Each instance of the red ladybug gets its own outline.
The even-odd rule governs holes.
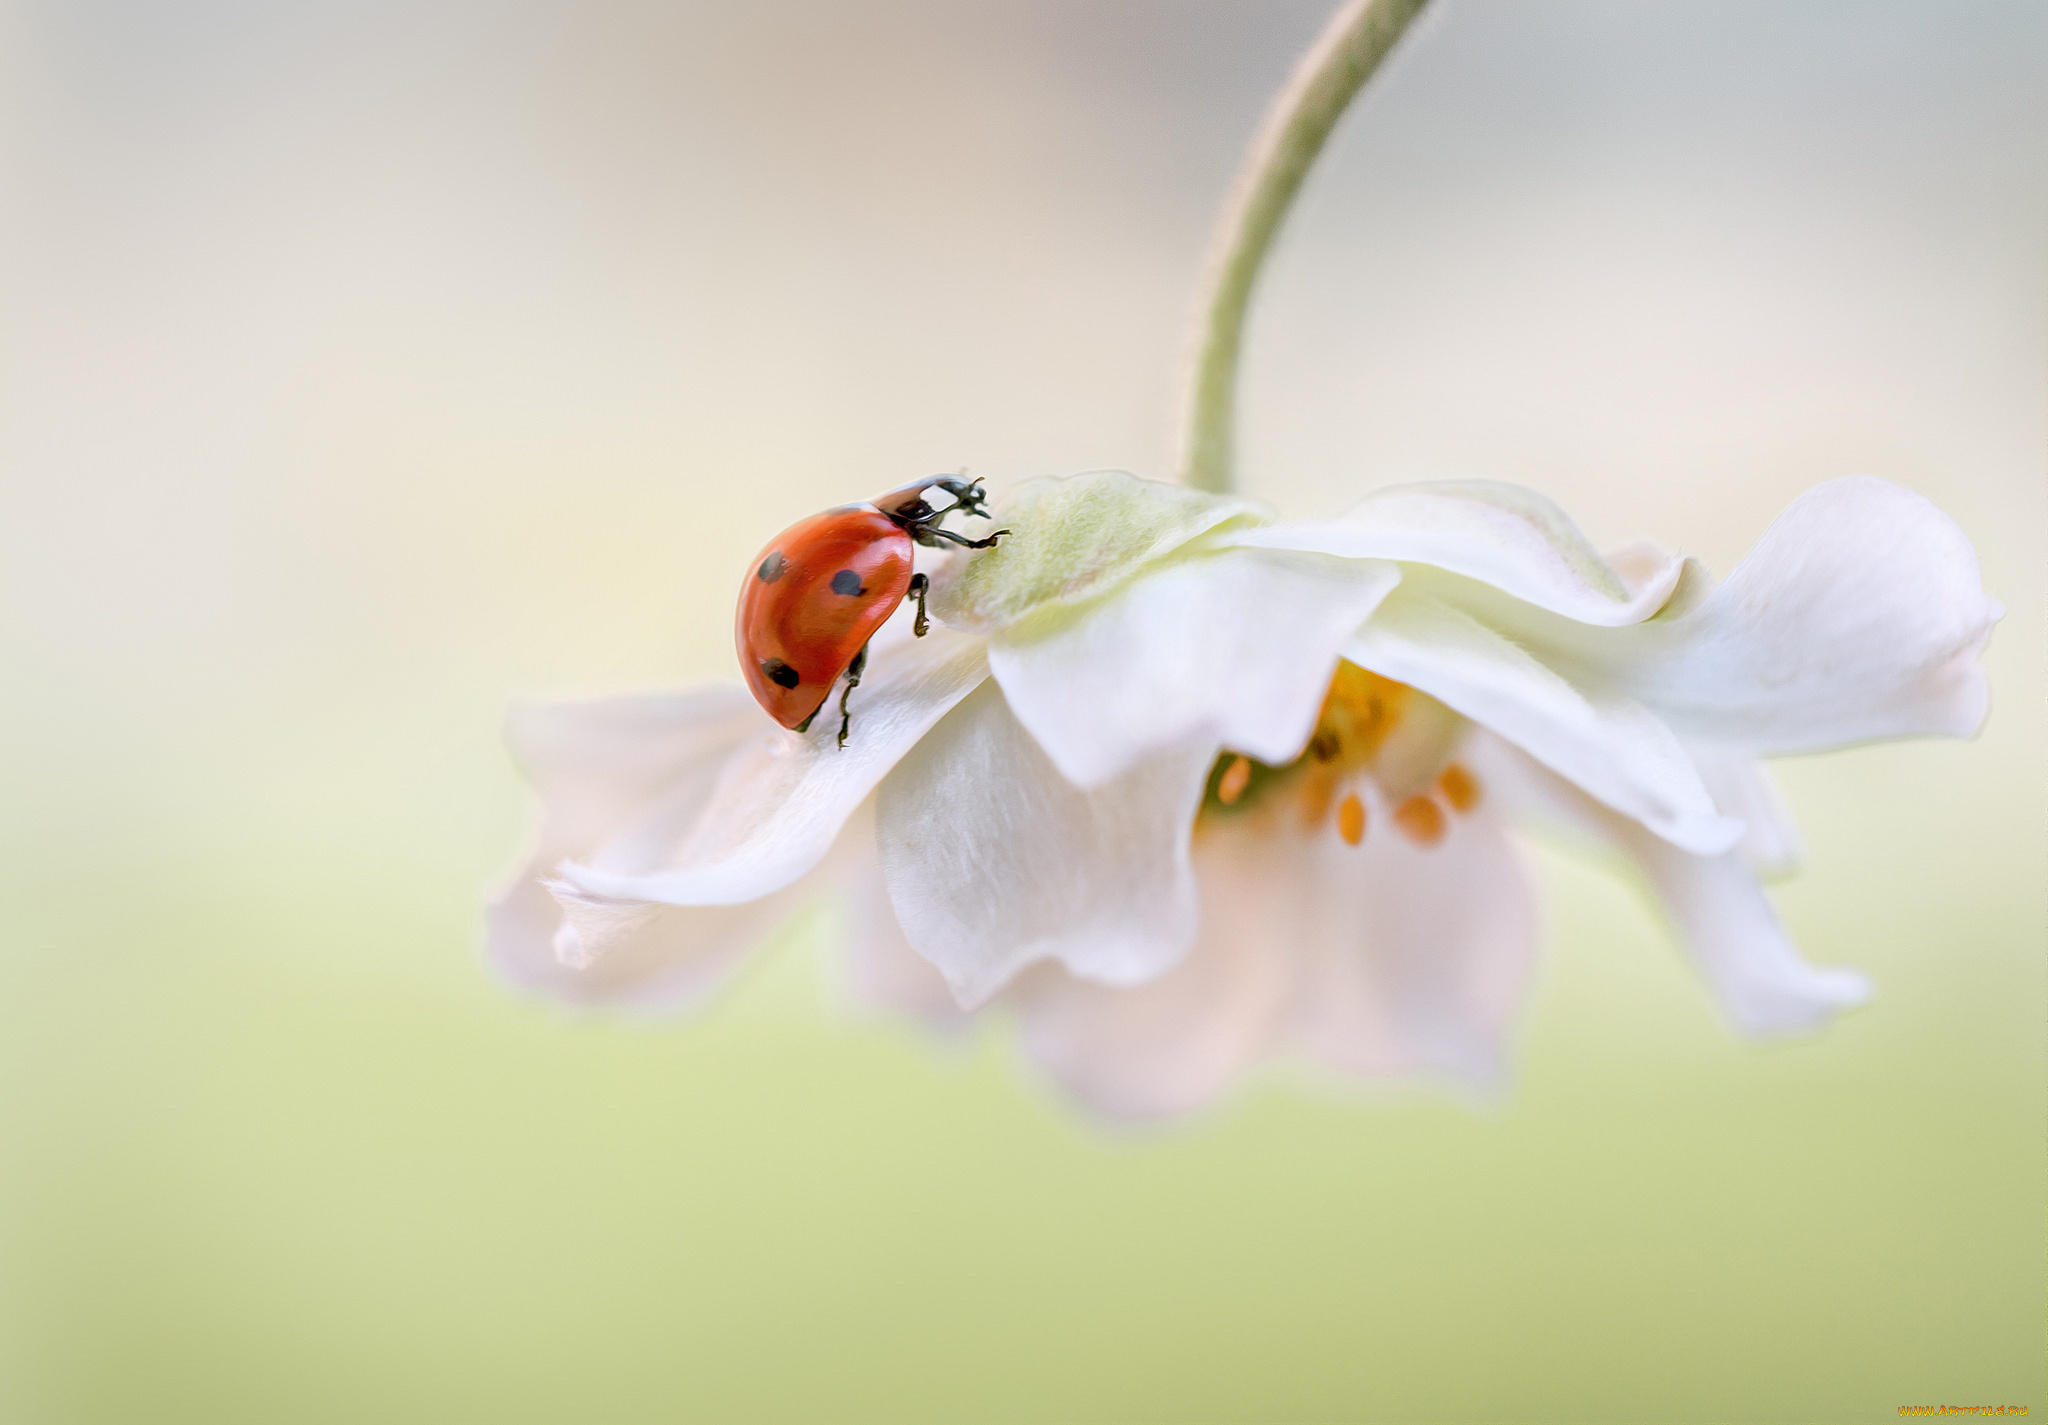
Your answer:
[[[838,740],[843,748],[850,723],[846,700],[861,680],[869,639],[910,594],[919,601],[914,634],[926,634],[926,575],[912,573],[912,542],[932,547],[949,544],[970,549],[992,548],[1007,529],[974,541],[940,528],[939,522],[956,511],[988,519],[981,482],[941,477],[906,486],[865,503],[837,507],[793,525],[763,550],[740,593],[735,639],[748,687],[765,710],[785,727],[805,732],[842,673],[846,675]],[[933,490],[943,490],[954,502],[935,511],[925,497]]]

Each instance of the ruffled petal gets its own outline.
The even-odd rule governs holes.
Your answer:
[[[1872,992],[1868,978],[1851,968],[1811,966],[1800,956],[1757,878],[1738,852],[1707,856],[1689,854],[1605,808],[1496,739],[1477,738],[1468,752],[1473,765],[1500,802],[1520,814],[1618,849],[1640,869],[1733,1026],[1747,1035],[1770,1036],[1813,1030],[1841,1010],[1866,1002]]]
[[[1581,688],[1522,648],[1458,609],[1403,587],[1393,592],[1348,647],[1344,657],[1366,669],[1420,689],[1466,717],[1499,734],[1608,805],[1688,850],[1714,854],[1730,848],[1742,834],[1742,823],[1719,814],[1690,757],[1669,730],[1639,704],[1596,687]]]
[[[1970,735],[1986,715],[1989,689],[1977,657],[2002,611],[1983,591],[1975,554],[1965,536],[1939,509],[1913,492],[1874,478],[1856,477],[1821,484],[1795,501],[1719,588],[1692,567],[1659,617],[1629,627],[1595,628],[1493,593],[1430,588],[1576,684],[1644,705],[1688,744],[1743,758],[1816,750],[1882,738],[1918,735]]]
[[[1977,658],[2002,610],[1985,594],[1974,549],[1958,527],[1932,503],[1910,490],[1870,477],[1851,477],[1820,485],[1796,499],[1725,582],[1694,609],[1677,618],[1624,632],[1602,659],[1617,680],[1686,738],[1766,755],[1815,750],[1875,739],[1919,735],[1970,736],[1982,722],[1988,706],[1988,683]]]
[[[1644,873],[1735,1029],[1759,1037],[1807,1032],[1823,1026],[1836,1012],[1865,1003],[1873,992],[1868,977],[1850,968],[1810,966],[1800,955],[1757,878],[1736,853],[1707,857],[1691,855],[1625,824],[1616,829],[1617,840]]]
[[[1035,619],[991,639],[990,667],[1013,711],[1067,779],[1082,787],[1097,786],[1163,749],[1204,738],[1278,766],[1299,755],[1311,732],[1343,644],[1400,579],[1396,565],[1267,550],[1227,550],[1164,562],[1120,591],[1059,620]]]
[[[568,937],[564,907],[538,878],[529,876],[508,887],[487,909],[486,955],[509,981],[570,1005],[656,1011],[687,1007],[707,997],[755,944],[764,939],[795,906],[790,893],[735,907],[676,907],[629,904],[611,907],[609,933],[586,942],[588,928]]]
[[[1313,551],[1354,558],[1384,559],[1425,565],[1492,586],[1518,600],[1586,624],[1609,627],[1638,623],[1658,612],[1677,585],[1687,562],[1647,546],[1632,546],[1626,572],[1609,565],[1561,509],[1539,493],[1516,485],[1483,481],[1448,481],[1388,487],[1371,495],[1340,518],[1323,523],[1278,525],[1232,532],[1221,538],[1240,546]]]
[[[545,882],[549,871],[565,857],[598,855],[607,843],[623,845],[692,819],[732,751],[755,731],[758,712],[743,689],[712,686],[688,692],[514,707],[507,735],[516,756],[540,795],[543,813],[534,849],[488,907],[485,955],[508,980],[573,1004],[669,1008],[701,997],[789,908],[783,899],[732,909],[684,910],[579,900],[576,925]]]
[[[836,744],[837,720],[822,716],[807,735],[788,732],[757,716],[752,734],[727,758],[694,816],[607,843],[599,855],[561,866],[557,878],[586,895],[604,900],[689,905],[729,905],[752,901],[791,884],[821,862],[849,816],[906,752],[987,676],[983,641],[972,636],[935,627],[929,636],[872,654],[866,679],[854,695],[852,733],[843,749]]]
[[[725,760],[757,729],[759,713],[751,697],[737,686],[713,685],[681,691],[577,701],[517,703],[510,712],[506,734],[513,756],[542,799],[542,840],[557,856],[588,854],[611,839],[629,838],[640,825],[685,814],[714,784]]]
[[[1028,963],[1055,958],[1083,977],[1109,983],[1133,983],[1156,976],[1184,956],[1196,926],[1196,897],[1188,850],[1189,830],[1216,750],[1213,744],[1169,751],[1090,791],[1068,784],[1010,711],[999,689],[991,682],[978,689],[935,726],[882,784],[877,799],[878,846],[891,901],[909,943],[943,973],[964,1007],[977,1007]]]

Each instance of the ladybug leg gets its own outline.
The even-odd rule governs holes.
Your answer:
[[[840,701],[842,724],[838,734],[838,747],[844,749],[850,726],[850,713],[848,709],[848,702],[852,690],[860,684],[868,651],[865,643],[848,666],[845,676],[845,682]]]
[[[998,530],[987,537],[979,540],[970,540],[946,530],[935,528],[928,528],[917,532],[914,536],[921,543],[934,547],[941,541],[963,548],[979,550],[994,547],[999,538],[1010,533],[1008,529]]]
[[[921,572],[912,576],[907,592],[917,600],[917,611],[913,626],[914,636],[923,637],[928,631],[928,621],[926,613],[926,599],[929,583],[927,576]]]

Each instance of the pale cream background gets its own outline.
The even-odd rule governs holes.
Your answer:
[[[2010,613],[1990,652],[1997,710],[1975,744],[1895,746],[1784,769],[1814,853],[1781,904],[1811,955],[1873,971],[1883,997],[1812,1044],[1760,1049],[1732,1041],[1627,883],[1543,853],[1552,950],[1501,1102],[1346,1092],[1278,1073],[1188,1128],[1105,1136],[1015,1070],[1000,1029],[948,1052],[853,1017],[818,974],[832,911],[792,929],[701,1019],[654,1029],[576,1020],[503,991],[476,963],[478,901],[520,844],[526,803],[496,736],[509,697],[728,676],[731,592],[754,547],[801,513],[962,464],[995,482],[1102,465],[1168,474],[1178,357],[1208,224],[1246,134],[1323,8],[1310,3],[390,4],[16,0],[0,20],[0,1419],[31,1421],[1878,1419],[1911,1402],[2042,1407],[2043,764],[2048,12],[2031,3],[1520,3],[1443,0],[1338,135],[1273,266],[1248,357],[1245,486],[1303,517],[1392,479],[1490,475],[1550,491],[1603,543],[1651,535],[1726,567],[1801,488],[1858,471],[1924,490],[1970,532]]]

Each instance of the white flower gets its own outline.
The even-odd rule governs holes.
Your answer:
[[[877,996],[931,1013],[998,1001],[1018,1015],[1030,1054],[1099,1110],[1139,1116],[1190,1109],[1271,1050],[1292,1047],[1350,1072],[1494,1078],[1534,961],[1534,916],[1505,826],[1527,817],[1561,822],[1621,849],[1642,869],[1735,1026],[1752,1034],[1803,1030],[1868,994],[1857,973],[1808,967],[1785,936],[1756,877],[1794,855],[1794,837],[1755,759],[1885,737],[1973,732],[1987,700],[1976,656],[1996,616],[1961,532],[1921,497],[1874,479],[1836,480],[1801,497],[1718,589],[1696,563],[1639,546],[1603,560],[1556,507],[1526,489],[1478,482],[1392,487],[1327,523],[1277,525],[1248,503],[1102,473],[1022,486],[1001,516],[1017,533],[1000,548],[937,571],[932,635],[878,637],[844,751],[828,731],[784,732],[736,688],[521,710],[511,733],[546,807],[538,848],[491,911],[491,955],[511,977],[576,1002],[677,1002],[697,996],[798,900],[833,882],[856,897],[859,973]]]

